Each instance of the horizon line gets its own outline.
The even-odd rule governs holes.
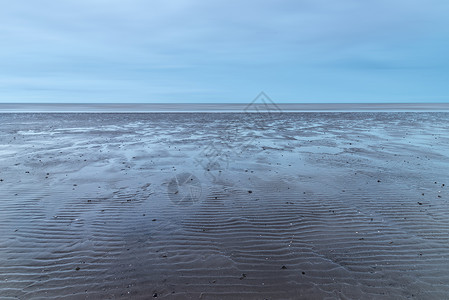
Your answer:
[[[0,103],[0,113],[153,113],[193,113],[197,112],[212,113],[268,113],[275,112],[279,113],[284,112],[371,112],[375,111],[396,112],[445,112],[449,111],[449,103],[354,103],[278,103],[271,101],[263,101],[261,102],[239,103]]]

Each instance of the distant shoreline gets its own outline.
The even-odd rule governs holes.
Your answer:
[[[167,103],[135,104],[101,103],[92,104],[74,103],[64,104],[42,103],[0,103],[0,113],[149,113],[153,112],[168,113],[181,112],[179,113],[199,112],[222,113],[227,112],[231,113],[248,112],[262,113],[273,112],[377,112],[445,112],[449,111],[449,103],[275,103],[258,103],[254,104],[242,103],[193,103],[189,104],[185,103]]]

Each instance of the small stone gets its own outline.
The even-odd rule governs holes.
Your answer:
[[[159,296],[158,295],[157,293],[153,293],[153,297],[155,298]]]
[[[78,271],[80,270],[80,267],[76,267],[75,270]]]
[[[302,271],[302,274],[305,275],[305,273],[306,272]]]
[[[280,268],[282,269],[287,269],[287,267],[285,265]]]
[[[250,190],[247,192],[251,194],[253,192]]]
[[[424,203],[420,202],[416,202],[419,204],[417,205],[422,205]]]

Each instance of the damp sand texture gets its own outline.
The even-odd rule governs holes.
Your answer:
[[[449,113],[361,113],[286,113],[269,115],[234,113],[168,113],[120,114],[92,113],[32,114],[8,113],[0,116],[0,299],[303,299],[446,299],[449,293]]]

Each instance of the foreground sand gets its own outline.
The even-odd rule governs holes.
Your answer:
[[[188,114],[0,114],[0,299],[108,298],[225,299],[445,299],[449,293],[449,113],[285,113],[276,115],[192,113]]]

